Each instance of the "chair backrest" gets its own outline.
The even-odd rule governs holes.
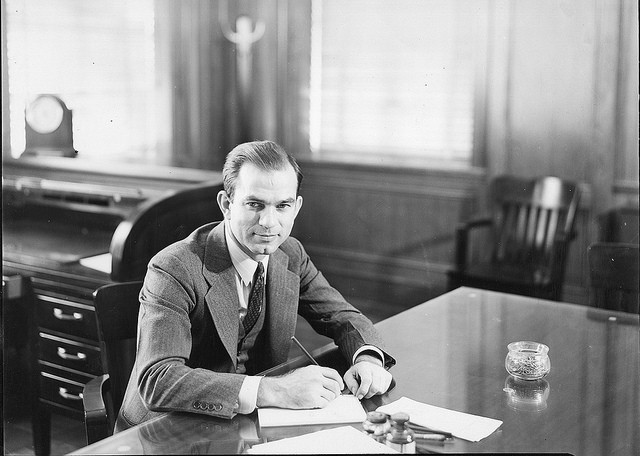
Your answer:
[[[613,310],[640,313],[640,305],[639,244],[616,243],[598,242],[588,246],[588,257],[590,273],[590,305]]]
[[[181,190],[155,200],[149,200],[139,207],[118,225],[112,237],[110,248],[112,259],[111,280],[118,282],[140,280],[144,277],[149,259],[163,248],[186,237],[195,229],[207,223],[223,219],[222,214],[216,202],[217,194],[223,188],[221,183],[205,183]]]
[[[558,262],[564,264],[563,253],[556,250],[566,248],[566,244],[574,237],[574,225],[580,197],[579,187],[574,183],[565,181],[555,177],[544,177],[536,179],[525,179],[512,176],[499,176],[493,180],[490,189],[490,196],[492,201],[496,240],[493,256],[493,261],[501,263],[538,265],[542,267],[550,267],[557,266]]]
[[[110,398],[107,402],[108,408],[107,413],[112,426],[115,422],[115,417],[122,403],[128,380],[135,360],[139,302],[139,295],[142,285],[142,281],[107,284],[97,289],[94,293],[94,302],[104,371],[109,374],[110,386]]]

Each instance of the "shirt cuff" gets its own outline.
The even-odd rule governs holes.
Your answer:
[[[256,408],[259,385],[262,377],[256,376],[247,376],[244,380],[238,395],[238,400],[239,406],[237,412],[239,414],[251,414]]]
[[[384,366],[384,355],[382,351],[378,348],[372,345],[364,345],[358,349],[354,354],[352,358],[352,364],[354,364],[356,359],[358,355],[365,351],[371,351],[377,354],[379,358],[382,363],[382,366]]]

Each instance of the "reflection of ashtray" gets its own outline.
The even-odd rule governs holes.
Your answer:
[[[506,379],[503,391],[507,392],[507,399],[509,406],[516,410],[527,411],[541,411],[547,409],[547,401],[550,390],[549,384],[545,379],[531,380],[522,380],[510,375]]]

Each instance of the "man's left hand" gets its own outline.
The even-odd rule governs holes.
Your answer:
[[[359,399],[366,398],[370,398],[375,395],[385,393],[391,384],[392,376],[382,365],[381,360],[374,356],[366,354],[362,354],[357,357],[355,364],[345,373],[343,378],[347,388]]]

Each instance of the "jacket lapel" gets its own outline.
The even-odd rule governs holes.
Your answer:
[[[270,256],[267,277],[267,293],[268,299],[266,309],[265,328],[267,332],[267,346],[269,350],[270,365],[283,363],[287,358],[292,336],[295,332],[299,290],[299,279],[297,275],[288,270],[288,257],[280,249]]]
[[[227,247],[224,235],[224,223],[220,222],[208,235],[204,255],[203,274],[210,286],[205,298],[208,307],[218,334],[236,369],[237,366],[237,351],[239,324],[239,300],[235,280],[235,273]]]
[[[235,281],[235,271],[226,244],[224,233],[224,223],[220,222],[208,235],[205,248],[203,274],[210,286],[205,299],[218,334],[236,369],[237,366],[237,350],[239,326],[239,301]],[[287,269],[289,257],[278,249],[269,259],[266,288],[267,300],[264,328],[266,339],[264,348],[268,350],[265,354],[268,359],[260,360],[269,367],[287,360],[291,339],[295,332],[299,291],[299,277]]]

